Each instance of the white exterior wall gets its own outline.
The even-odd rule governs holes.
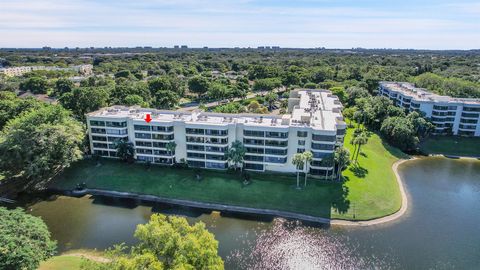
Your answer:
[[[403,107],[411,111],[415,109],[409,105],[405,106],[402,106],[401,97],[411,98],[411,102],[420,104],[418,110],[424,113],[427,118],[441,118],[439,119],[453,118],[453,121],[431,121],[437,126],[435,130],[436,133],[443,133],[441,132],[448,128],[441,125],[444,124],[451,124],[452,133],[455,135],[480,136],[480,99],[460,99],[432,94],[421,89],[418,90],[418,93],[410,90],[402,88],[398,85],[395,85],[396,89],[391,88],[387,85],[396,84],[403,84],[401,83],[396,83],[387,82],[383,83],[380,83],[379,94],[389,98],[393,100],[395,104]],[[435,106],[456,107],[455,109],[440,110],[433,107]],[[478,115],[475,117],[466,117],[461,115],[467,113]],[[460,127],[463,125],[475,126],[475,129]],[[478,111],[468,111],[464,108],[474,108]],[[453,114],[443,116],[435,115],[435,113],[445,114]],[[464,123],[464,121],[476,121],[476,123]],[[393,97],[396,93],[397,97]]]

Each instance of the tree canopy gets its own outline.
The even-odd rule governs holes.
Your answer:
[[[20,208],[9,210],[0,206],[0,269],[36,270],[41,262],[51,257],[54,253],[56,249],[56,242],[52,240],[46,224],[40,218],[27,214]]]

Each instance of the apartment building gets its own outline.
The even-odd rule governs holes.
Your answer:
[[[410,111],[416,110],[425,113],[425,116],[429,118],[435,126],[435,134],[449,134],[469,136],[480,136],[480,99],[466,98],[455,98],[447,96],[442,96],[429,92],[425,89],[415,87],[413,84],[404,82],[380,82],[379,91],[379,95],[387,97],[393,101],[395,105],[402,107]]]
[[[24,66],[4,68],[0,68],[0,73],[2,73],[9,77],[17,76],[21,76],[25,74],[26,73],[38,70],[55,71],[75,71],[80,73],[81,74],[85,75],[89,75],[93,74],[93,66],[89,64],[85,65],[83,65],[71,66],[66,68],[62,68],[53,66]]]
[[[135,146],[135,156],[137,160],[163,164],[186,161],[190,167],[217,169],[227,169],[228,165],[226,153],[231,143],[237,140],[243,143],[247,151],[243,161],[245,170],[287,172],[296,172],[291,160],[294,154],[310,150],[314,157],[310,167],[310,175],[326,176],[333,173],[333,163],[325,161],[333,157],[335,147],[342,144],[346,126],[341,113],[342,106],[337,97],[326,90],[317,90],[297,89],[290,92],[287,115],[225,114],[199,111],[191,112],[182,112],[118,106],[109,107],[87,114],[87,120],[92,153],[107,157],[116,157],[115,142],[122,140],[133,142]],[[177,146],[174,152],[167,151],[168,142],[175,142]],[[151,115],[152,120],[148,123],[144,120],[147,114]]]

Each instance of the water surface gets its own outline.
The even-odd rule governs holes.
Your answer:
[[[203,221],[219,242],[219,253],[224,258],[227,269],[353,269],[366,268],[391,269],[478,269],[480,262],[480,160],[457,160],[435,157],[416,160],[402,164],[399,169],[409,195],[410,207],[406,215],[393,223],[364,227],[346,227],[308,224],[276,218],[260,220],[246,217],[224,216],[216,212],[204,212],[191,209],[164,205],[144,205],[129,201],[87,197],[79,198],[59,197],[54,200],[38,202],[30,208],[31,213],[43,218],[58,241],[60,251],[79,248],[92,248],[103,249],[120,242],[134,244],[133,233],[137,224],[147,222],[152,212],[184,215],[192,222]]]

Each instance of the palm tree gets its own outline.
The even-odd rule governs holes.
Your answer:
[[[297,173],[297,188],[299,188],[299,173],[301,169],[303,169],[305,161],[304,156],[302,153],[297,153],[293,156],[292,160],[292,164],[296,167]]]
[[[305,178],[305,182],[304,186],[306,187],[307,183],[307,180],[309,168],[310,163],[313,159],[313,155],[311,151],[306,151],[303,153],[303,157],[305,162],[306,167]]]
[[[121,158],[122,160],[127,161],[133,160],[133,159],[135,152],[134,146],[132,142],[128,142],[124,140],[120,140],[115,143],[115,147],[117,151],[117,156]]]
[[[237,169],[240,164],[243,164],[244,158],[246,152],[246,148],[244,147],[243,143],[237,140],[233,142],[227,153],[227,159],[229,162],[234,164],[235,170]],[[241,166],[241,171],[243,171],[243,166]]]
[[[361,133],[361,134],[356,137],[355,142],[357,146],[358,144],[358,148],[355,155],[355,161],[357,164],[358,160],[358,156],[360,152],[361,146],[367,144],[368,140],[368,137],[366,133],[364,132]]]
[[[277,94],[273,92],[269,92],[265,97],[266,102],[267,100],[269,112],[270,111],[272,110],[272,107],[275,102],[278,98],[278,95]]]
[[[172,153],[174,153],[175,150],[177,145],[174,141],[171,141],[166,144],[166,148],[168,152],[169,156],[172,156],[172,163],[170,164],[173,164],[174,160],[174,156],[173,158]]]
[[[342,169],[350,163],[350,154],[348,150],[346,148],[342,147],[338,147],[335,151],[334,156],[335,163],[336,163],[338,167],[337,176],[338,180],[342,179],[341,178],[341,173]]]

